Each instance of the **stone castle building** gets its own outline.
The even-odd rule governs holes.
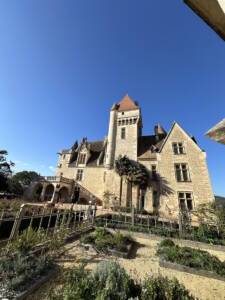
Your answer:
[[[79,146],[76,141],[71,149],[60,151],[55,176],[46,177],[32,187],[32,199],[41,200],[84,203],[93,200],[107,206],[116,206],[120,205],[119,197],[122,189],[121,205],[125,207],[133,206],[152,212],[156,212],[162,216],[177,219],[180,210],[191,211],[200,204],[213,201],[214,197],[206,161],[206,153],[197,144],[196,140],[189,136],[175,121],[168,133],[159,124],[154,127],[154,135],[142,136],[142,117],[141,110],[137,102],[133,102],[127,94],[118,104],[114,104],[110,112],[108,135],[103,140],[90,142],[84,137]],[[144,190],[123,180],[121,189],[120,182],[120,177],[114,169],[115,161],[120,155],[125,155],[130,159],[138,162],[145,166],[149,174],[149,184]]]
[[[42,193],[42,198],[59,202],[61,198],[66,197],[70,201],[77,201],[83,193],[93,198],[99,199],[104,202],[108,194],[107,205],[117,205],[120,193],[120,176],[115,172],[114,164],[119,155],[126,155],[131,159],[139,162],[146,167],[150,175],[150,184],[145,190],[140,190],[138,186],[132,187],[123,179],[121,206],[131,206],[130,200],[132,195],[132,206],[151,211],[157,210],[163,216],[176,217],[180,209],[192,210],[199,204],[214,200],[214,196],[207,167],[205,151],[200,148],[194,138],[189,136],[175,121],[168,133],[159,125],[155,126],[153,135],[143,136],[142,131],[143,124],[141,110],[137,102],[133,102],[127,94],[118,104],[114,104],[110,112],[108,135],[102,141],[90,141],[84,138],[79,146],[76,141],[71,149],[60,151],[55,177],[47,177]],[[49,180],[51,180],[51,193],[49,189]]]

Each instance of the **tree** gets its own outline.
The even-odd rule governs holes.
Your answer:
[[[13,194],[18,196],[22,196],[24,192],[24,189],[23,186],[20,184],[21,183],[13,178],[13,177],[8,179],[8,191]]]
[[[128,170],[130,163],[130,161],[127,156],[121,156],[121,154],[115,162],[115,168],[116,174],[117,172],[120,177],[120,191],[119,200],[119,204],[121,207],[122,190],[123,181],[123,177],[124,177],[128,174]]]
[[[11,162],[7,162],[6,157],[6,155],[9,153],[5,150],[0,150],[0,191],[4,191],[2,192],[8,191],[8,177],[12,174],[11,167],[15,166],[14,165],[14,163],[10,161]]]
[[[215,202],[210,202],[205,204],[201,204],[197,207],[196,211],[193,211],[193,214],[198,217],[199,222],[202,224],[212,225],[216,227],[219,235],[224,235],[225,233],[225,208],[223,205],[219,205]]]
[[[18,182],[24,187],[28,187],[31,183],[35,181],[39,181],[41,178],[40,174],[39,174],[34,171],[23,171],[16,173],[13,177],[12,176],[13,180]]]
[[[144,189],[147,187],[149,179],[149,175],[147,169],[141,164],[140,163],[133,160],[130,160],[128,171],[128,174],[126,175],[126,179],[131,185],[131,198],[130,202],[132,207],[132,189],[133,185],[139,186],[139,188]]]
[[[141,188],[144,189],[147,187],[149,179],[149,175],[147,169],[143,165],[138,162],[131,160],[126,156],[119,156],[117,160],[115,162],[115,169],[118,174],[119,174],[120,178],[120,204],[121,206],[122,186],[123,176],[131,185],[131,192],[132,190],[132,184],[137,185]],[[131,206],[132,204],[132,191],[131,193]]]

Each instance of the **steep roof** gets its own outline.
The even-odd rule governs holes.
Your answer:
[[[137,109],[139,108],[134,102],[128,95],[127,93],[123,98],[118,105],[118,111],[127,111]]]
[[[158,137],[155,135],[152,135],[148,136],[143,136],[139,137],[138,144],[138,158],[141,159],[151,159],[155,158],[155,152],[158,152],[162,144],[165,139],[165,135],[159,135]]]
[[[100,141],[88,142],[88,143],[90,146],[90,150],[94,152],[101,152],[104,148],[104,140]]]

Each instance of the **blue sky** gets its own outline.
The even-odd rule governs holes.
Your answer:
[[[167,131],[175,119],[190,134],[194,134],[201,148],[207,150],[207,159],[214,192],[220,195],[225,195],[225,147],[204,137],[205,132],[224,117],[225,105],[225,43],[198,17],[182,1],[116,0],[75,0],[40,0],[36,1],[24,0],[19,1],[1,0],[0,8],[0,148],[8,150],[10,159],[16,162],[15,171],[26,169],[35,170],[44,175],[53,174],[57,159],[57,153],[61,148],[70,148],[75,139],[81,140],[84,135],[90,140],[102,139],[108,132],[109,110],[113,102],[118,102],[128,92],[132,99],[139,101],[143,114],[143,134],[147,135],[152,134],[154,125],[160,122]]]

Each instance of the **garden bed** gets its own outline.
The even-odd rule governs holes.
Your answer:
[[[100,261],[92,271],[86,269],[84,265],[79,265],[67,271],[65,271],[58,286],[51,289],[51,299],[58,300],[75,299],[92,300],[103,299],[107,300],[112,299],[119,299],[123,300],[134,299],[144,300],[155,299],[165,299],[163,300],[180,299],[193,300],[198,298],[193,297],[187,289],[175,278],[171,279],[161,276],[153,276],[147,275],[142,281],[138,280],[133,280],[132,278],[119,263],[107,261]]]
[[[198,275],[221,280],[225,281],[225,263],[220,261],[217,257],[212,255],[207,252],[199,249],[195,249],[188,247],[182,247],[175,245],[173,241],[169,239],[164,239],[160,244],[157,251],[157,254],[160,258],[160,266],[175,269],[179,271],[186,272]]]
[[[115,256],[123,258],[128,258],[132,249],[132,247],[134,243],[133,239],[129,236],[123,235],[119,232],[117,232],[114,234],[108,231],[104,228],[96,228],[96,230],[92,233],[83,237],[80,241],[80,245],[86,249],[87,250],[89,250],[97,252],[102,252],[106,254]]]

